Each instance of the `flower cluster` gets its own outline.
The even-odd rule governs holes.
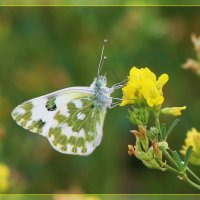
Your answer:
[[[126,86],[122,89],[123,91],[123,102],[122,100],[121,106],[123,106],[127,104],[146,104],[150,107],[153,107],[158,106],[162,104],[164,100],[162,89],[164,85],[165,85],[169,78],[167,74],[162,74],[157,81],[156,75],[147,68],[148,67],[139,69],[137,67],[133,67],[130,71],[130,74],[128,82]]]
[[[151,146],[149,146],[149,140],[147,135],[147,131],[145,127],[139,125],[138,128],[140,130],[131,130],[131,133],[136,137],[136,141],[135,146],[131,145],[128,145],[128,153],[130,156],[135,155],[138,159],[142,161],[145,166],[152,169],[158,169],[164,171],[166,170],[164,169],[166,168],[162,167],[164,163],[163,164],[162,157],[162,153],[160,149],[160,147],[162,147],[166,149],[168,148],[168,144],[165,141],[156,143],[157,142],[153,141]]]
[[[193,147],[193,151],[190,158],[190,162],[195,165],[200,165],[200,132],[199,132],[194,128],[191,129],[191,130],[187,132],[187,136],[185,140],[185,145],[182,146],[182,150],[180,151],[185,157],[188,147],[191,146]]]
[[[169,107],[161,108],[164,101],[163,87],[167,82],[169,78],[167,74],[163,74],[157,79],[155,74],[147,68],[141,68],[133,67],[130,71],[127,84],[122,88],[123,94],[123,99],[121,105],[121,107],[131,103],[131,109],[129,109],[129,120],[138,127],[138,130],[131,130],[132,135],[136,138],[135,145],[129,144],[128,147],[128,153],[130,156],[134,155],[137,159],[141,160],[146,167],[163,171],[167,170],[176,173],[180,179],[185,181],[200,190],[200,185],[193,182],[188,178],[188,172],[195,180],[200,182],[200,179],[188,167],[189,162],[193,163],[200,164],[200,134],[194,129],[188,133],[181,153],[186,156],[183,161],[177,151],[172,151],[167,141],[168,137],[175,127],[179,120],[176,118],[169,128],[165,123],[160,123],[160,114],[178,116],[182,114],[182,111],[186,109],[186,106],[176,107]],[[152,116],[154,120],[149,120]]]
[[[164,114],[176,116],[181,115],[182,110],[186,109],[186,106],[178,107],[167,107],[162,109],[162,105],[164,101],[163,87],[167,82],[169,78],[167,74],[163,74],[157,79],[155,74],[147,68],[142,68],[132,67],[128,79],[128,83],[122,88],[123,94],[123,100],[121,106],[129,104],[135,105],[129,112],[129,118],[132,123],[138,126],[138,130],[132,130],[131,133],[136,137],[136,141],[135,145],[128,145],[128,155],[134,155],[146,165],[147,167],[156,169],[165,170],[164,166],[164,162],[162,160],[162,153],[161,149],[167,151],[168,147],[166,140],[172,130],[172,128],[167,129],[167,128],[164,124],[160,124],[159,119],[159,114]],[[155,119],[155,125],[153,125],[147,130],[149,119],[152,113]],[[177,121],[174,122],[177,123]]]

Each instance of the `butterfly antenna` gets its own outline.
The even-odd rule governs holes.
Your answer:
[[[108,42],[106,38],[103,43],[102,51],[101,52],[100,61],[98,67],[98,71],[97,75],[99,75],[104,63],[107,58],[106,56],[103,56],[106,43]]]

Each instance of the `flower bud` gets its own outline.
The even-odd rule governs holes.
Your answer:
[[[146,108],[140,107],[142,108],[134,108],[133,112],[132,110],[129,110],[129,118],[132,123],[137,125],[141,125],[145,126],[148,122],[149,121],[149,117],[150,113],[149,114],[149,109],[145,107]]]
[[[152,145],[153,149],[155,158],[159,160],[161,163],[162,161],[162,152],[159,147],[157,143],[154,141],[153,140]]]
[[[139,131],[135,130],[131,130],[131,132],[141,144],[143,149],[145,150],[143,151],[147,151],[149,147],[149,142],[146,132],[147,132],[146,128],[140,125],[138,125]]]
[[[142,161],[150,161],[152,159],[151,156],[149,156],[146,152],[138,150],[136,146],[135,145],[134,153],[137,158]]]
[[[151,160],[147,162],[148,161],[143,161],[143,164],[147,167],[151,169],[157,169],[163,171],[167,170],[166,169],[161,167],[155,159],[153,159]]]
[[[159,134],[159,132],[157,128],[155,127],[151,127],[147,134],[150,141],[152,141],[157,138],[157,137]]]
[[[128,152],[129,156],[135,155],[134,154],[134,149],[133,145],[128,145]]]
[[[139,125],[138,127],[139,129],[141,142],[142,146],[145,151],[147,151],[149,147],[149,142],[146,132],[147,134],[147,131],[145,127]]]
[[[165,141],[161,141],[163,142],[159,142],[157,143],[158,147],[163,147],[164,149],[168,149],[169,147],[168,148],[168,143]]]
[[[186,109],[186,106],[181,106],[183,107],[167,107],[162,109],[161,112],[163,114],[171,115],[176,116],[177,116],[181,115],[181,111]]]

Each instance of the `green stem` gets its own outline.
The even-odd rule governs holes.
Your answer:
[[[162,135],[161,129],[160,125],[159,116],[160,113],[158,111],[154,111],[155,121],[156,126],[158,130],[159,134],[160,135],[162,140],[164,139]]]
[[[170,166],[166,164],[163,164],[163,165],[167,170],[172,172],[178,176],[178,177],[186,182],[193,187],[199,190],[200,190],[200,185],[199,185],[195,183],[191,180],[188,177],[185,171],[180,171],[179,166],[177,164],[165,148],[160,147],[160,149],[166,158],[170,163],[176,167],[176,168]],[[155,118],[155,124],[158,130],[160,136],[162,141],[164,139],[162,133],[160,125],[159,116],[160,113],[158,111],[154,110],[154,113],[153,111]],[[187,167],[186,169],[193,177],[194,178],[200,183],[200,178],[193,172]]]
[[[170,162],[172,164],[178,169],[179,169],[177,165],[171,156],[167,151],[165,148],[160,147],[161,150],[165,156]]]
[[[180,172],[174,168],[166,164],[163,166],[168,170],[176,174],[176,175],[180,175]]]
[[[183,178],[183,180],[195,188],[199,190],[200,190],[200,185],[197,184],[193,182],[186,176]]]
[[[187,175],[180,172],[174,168],[166,164],[164,166],[167,170],[172,172],[178,176],[181,178],[179,179],[182,179],[190,185],[195,188],[199,190],[200,190],[200,185],[197,184],[190,180],[187,176]]]
[[[188,166],[186,169],[200,184],[200,179],[191,169],[190,170]]]

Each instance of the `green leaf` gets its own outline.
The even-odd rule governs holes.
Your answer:
[[[192,146],[189,146],[186,152],[184,163],[184,168],[186,168],[189,162],[191,154],[192,154],[192,148],[193,150]]]
[[[184,167],[181,159],[178,153],[176,152],[178,151],[172,151],[172,155],[173,159],[175,162],[179,170],[182,171]]]
[[[167,132],[166,131],[164,139],[166,140],[170,134],[173,130],[180,120],[181,119],[175,119],[175,120],[169,128]]]
[[[167,131],[166,124],[162,123],[161,126],[161,139],[164,140],[165,139],[166,131]]]

